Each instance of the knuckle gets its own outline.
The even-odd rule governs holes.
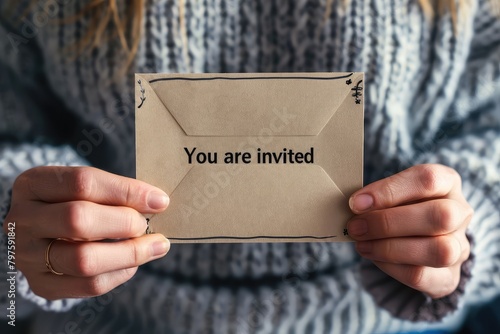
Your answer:
[[[397,180],[402,176],[398,175],[393,175],[391,181],[387,182],[386,182],[385,186],[382,191],[383,197],[386,203],[387,203],[391,204],[396,202],[397,194],[398,190],[397,189],[398,182],[392,182],[393,179],[395,181]]]
[[[436,262],[436,267],[449,267],[453,265],[458,262],[461,254],[460,247],[458,240],[451,236],[443,236],[436,238],[436,244],[435,242],[436,256],[435,258]]]
[[[92,249],[92,247],[86,247],[82,245],[76,248],[74,257],[75,257],[74,261],[76,274],[80,276],[86,277],[95,276],[98,272],[98,268],[97,257],[95,253]]]
[[[456,213],[457,209],[455,203],[451,200],[444,200],[435,201],[433,209],[433,222],[435,227],[438,234],[446,234],[451,232],[457,229],[458,223]]]
[[[109,285],[107,279],[100,275],[101,276],[95,276],[88,279],[86,281],[84,285],[84,291],[85,295],[90,296],[99,296],[104,294],[110,291],[113,287]]]
[[[388,262],[397,263],[398,254],[397,254],[394,243],[390,240],[385,240],[381,242],[380,246],[381,245],[380,249],[381,253],[379,254],[381,258]]]
[[[125,202],[127,205],[131,205],[134,201],[134,194],[135,192],[131,183],[128,182],[123,185],[125,197]]]
[[[418,178],[420,183],[425,191],[429,193],[435,193],[438,188],[439,177],[438,174],[438,169],[436,165],[429,164],[423,165],[419,168],[419,173]]]
[[[115,181],[116,183],[116,196],[123,202],[125,206],[132,207],[136,206],[140,203],[146,203],[147,192],[141,187],[127,179],[119,179]]]
[[[74,167],[71,174],[70,181],[70,188],[77,197],[81,199],[86,199],[90,198],[92,191],[93,176],[93,172],[91,168],[85,167]]]
[[[412,287],[417,290],[421,291],[425,289],[426,285],[425,283],[424,276],[425,272],[424,267],[416,266],[409,266],[408,269],[407,275],[407,279],[408,285]]]
[[[36,185],[36,181],[42,173],[42,169],[47,167],[35,167],[25,171],[18,176],[15,180],[13,184],[13,196],[17,191],[29,193],[38,198],[38,193]]]
[[[143,234],[146,228],[145,219],[141,218],[139,213],[133,209],[129,208],[124,208],[123,213],[122,223],[120,227],[125,234],[129,236],[138,236]],[[143,226],[137,222],[144,220],[144,226]]]
[[[88,205],[84,202],[69,202],[66,207],[65,219],[63,220],[67,222],[67,226],[68,230],[67,232],[70,236],[77,237],[83,239],[88,239],[90,231],[87,223],[86,214],[88,211]]]
[[[380,225],[381,231],[384,235],[391,235],[391,229],[392,231],[391,222],[391,216],[388,210],[381,210],[380,213],[381,227]]]
[[[129,258],[132,259],[132,266],[136,266],[141,265],[143,261],[142,260],[143,257],[141,253],[141,247],[139,247],[137,243],[133,240],[131,240],[130,242],[129,240],[128,250],[130,254]]]
[[[127,205],[132,206],[142,205],[146,205],[149,192],[147,188],[143,186],[130,182],[128,182],[123,186],[125,187],[126,201]]]
[[[30,184],[30,180],[31,176],[33,173],[33,169],[30,169],[20,174],[15,180],[13,184],[13,188],[14,190],[19,189],[23,189],[28,188]]]

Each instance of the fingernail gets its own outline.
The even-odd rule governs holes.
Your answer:
[[[349,235],[354,236],[361,236],[367,233],[368,231],[368,227],[367,222],[363,219],[357,219],[350,221],[348,224],[348,231]]]
[[[351,210],[358,212],[364,211],[372,207],[374,201],[372,196],[367,194],[361,194],[350,198],[349,204],[351,208]]]
[[[361,242],[358,242],[356,243],[356,247],[357,251],[363,255],[367,255],[371,253],[373,244],[371,241],[365,241]]]
[[[168,241],[166,238],[162,241],[156,241],[152,244],[153,256],[154,257],[166,254],[168,251],[170,246]]]
[[[169,203],[169,197],[164,193],[163,193],[156,191],[151,191],[148,196],[147,203],[150,208],[156,210],[163,209],[167,207]]]

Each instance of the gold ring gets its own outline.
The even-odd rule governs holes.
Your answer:
[[[58,240],[63,240],[60,238],[56,238],[58,239],[53,239],[48,245],[45,252],[45,264],[49,271],[56,275],[60,276],[64,274],[54,270],[50,262],[50,249],[53,243]]]

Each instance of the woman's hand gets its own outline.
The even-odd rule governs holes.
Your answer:
[[[100,295],[129,280],[135,273],[138,266],[165,255],[169,248],[168,240],[158,234],[144,235],[147,225],[145,218],[140,213],[157,213],[165,210],[169,201],[167,195],[159,189],[140,181],[115,175],[94,168],[84,167],[38,167],[22,173],[16,180],[13,189],[11,207],[4,224],[5,230],[9,222],[16,222],[16,265],[26,276],[33,291],[38,295],[51,300],[72,297],[84,297]],[[59,276],[49,271],[45,263],[45,253],[50,242],[57,238],[65,238],[53,242],[50,248],[49,257],[53,270],[64,274]],[[113,242],[101,242],[107,239],[121,239]]]
[[[461,265],[470,255],[470,245],[465,233],[474,211],[464,198],[461,189],[461,178],[455,170],[441,165],[419,165],[392,176],[373,183],[356,192],[350,199],[351,210],[356,214],[348,224],[349,235],[356,240],[356,250],[364,257],[373,261],[380,269],[399,281],[434,298],[441,298],[453,292],[459,283]]]

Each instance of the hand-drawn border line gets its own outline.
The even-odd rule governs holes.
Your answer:
[[[335,238],[338,236],[321,236],[323,237],[317,236],[252,236],[248,237],[238,236],[217,236],[205,237],[183,238],[176,238],[167,236],[167,239],[172,240],[186,241],[205,240],[220,239],[231,240],[241,240],[264,239],[315,239],[319,240],[326,239]]]
[[[196,78],[184,77],[162,78],[155,79],[148,81],[151,83],[162,81],[184,80],[185,81],[201,81],[224,80],[267,80],[271,79],[282,80],[337,80],[351,77],[355,73],[351,73],[347,75],[334,77],[310,77],[304,76],[282,77],[265,76],[253,77],[224,77],[220,76],[216,77],[200,77]],[[241,240],[264,239],[313,239],[320,240],[334,238],[338,236],[326,236],[322,237],[314,236],[255,236],[249,237],[227,236],[214,236],[210,237],[182,238],[166,237],[171,240],[187,241],[220,239],[229,240]]]
[[[314,77],[302,76],[284,77],[270,76],[248,77],[226,77],[222,76],[214,77],[199,77],[195,78],[189,77],[181,77],[161,78],[153,79],[148,82],[151,83],[162,81],[182,80],[189,81],[200,81],[223,80],[258,80],[256,79],[263,80],[271,79],[286,80],[334,80],[343,79],[351,77],[355,73],[351,73],[343,76],[331,77]]]

